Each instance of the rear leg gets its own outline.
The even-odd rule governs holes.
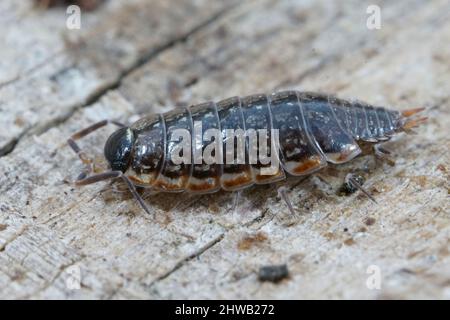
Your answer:
[[[369,155],[373,156],[375,160],[375,166],[379,163],[386,163],[392,166],[396,165],[395,164],[395,160],[392,157],[392,153],[388,150],[383,147],[378,143],[369,142],[365,141],[358,141],[359,146],[362,151],[362,155],[364,156]]]
[[[295,211],[293,207],[292,203],[289,197],[287,191],[289,190],[286,186],[282,185],[284,186],[279,187],[277,191],[278,191],[278,196],[284,201],[292,216],[296,215],[295,214]]]
[[[395,159],[390,155],[392,155],[391,151],[388,150],[379,145],[375,145],[373,148],[373,154],[375,158],[375,160],[381,161],[382,163],[386,163],[391,166],[395,166]]]
[[[295,216],[295,210],[291,200],[290,200],[288,192],[293,190],[294,189],[303,182],[309,178],[311,177],[309,176],[304,176],[300,178],[297,177],[296,182],[288,186],[285,180],[281,186],[277,188],[277,196],[281,198],[284,201],[287,208],[292,216]]]
[[[233,193],[234,197],[233,198],[233,202],[231,212],[232,210],[233,215],[236,214],[236,209],[237,211],[238,206],[241,196],[242,190],[238,190],[234,192]]]
[[[355,192],[359,190],[371,200],[372,202],[377,203],[375,199],[363,186],[364,181],[364,177],[360,174],[354,173],[348,173],[345,178],[345,180],[344,184],[342,188],[345,193],[350,194]]]

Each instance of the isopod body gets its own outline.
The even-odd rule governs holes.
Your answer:
[[[186,108],[179,108],[164,114],[150,115],[142,118],[130,126],[121,128],[111,135],[105,145],[104,154],[114,172],[120,172],[136,186],[146,187],[165,192],[177,192],[208,193],[223,189],[231,191],[238,190],[256,184],[266,184],[285,179],[286,175],[300,176],[310,174],[324,167],[329,163],[337,164],[346,163],[362,153],[363,146],[372,145],[388,140],[395,133],[416,126],[419,121],[407,120],[409,116],[420,110],[413,109],[403,113],[357,101],[349,101],[326,95],[308,92],[284,91],[268,95],[260,94],[240,98],[234,97],[217,102],[208,102]],[[175,163],[172,150],[177,146],[172,136],[177,129],[184,129],[191,133],[194,129],[195,123],[201,123],[202,134],[213,127],[223,133],[224,151],[229,129],[277,130],[279,143],[276,152],[280,166],[269,175],[260,171],[269,165],[260,162],[250,163],[248,153],[251,151],[247,145],[244,163],[229,163],[225,161],[221,163]],[[211,141],[199,141],[203,149]],[[270,147],[271,135],[267,135]]]

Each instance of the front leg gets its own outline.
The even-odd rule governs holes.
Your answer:
[[[124,127],[125,125],[116,121],[108,120],[104,120],[94,124],[75,133],[67,140],[67,142],[71,149],[77,154],[79,158],[85,166],[85,170],[81,172],[77,180],[82,180],[86,178],[92,171],[92,165],[93,161],[79,146],[76,141],[105,126],[109,123],[115,124],[115,125],[120,127]]]

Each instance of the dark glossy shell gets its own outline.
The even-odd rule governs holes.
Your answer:
[[[199,193],[215,192],[222,188],[226,190],[237,190],[255,184],[270,183],[284,179],[286,174],[297,176],[310,174],[324,167],[329,163],[346,163],[361,153],[360,142],[375,143],[389,139],[401,126],[401,113],[380,107],[376,107],[360,101],[348,101],[317,93],[292,91],[284,91],[269,95],[259,94],[241,98],[234,97],[214,103],[209,102],[186,108],[179,108],[165,114],[148,116],[139,120],[130,127],[134,134],[135,140],[129,168],[125,173],[135,184],[163,191],[177,192],[184,191]],[[227,129],[257,129],[278,129],[280,145],[277,150],[271,150],[270,133],[268,137],[268,157],[273,151],[281,163],[271,175],[264,175],[261,170],[271,164],[249,163],[249,143],[245,145],[245,155],[246,163],[226,163],[225,139],[234,139],[227,136]],[[208,164],[204,162],[191,164],[175,164],[170,157],[173,148],[177,141],[172,141],[172,132],[176,129],[181,128],[194,131],[194,123],[201,124],[203,133],[210,128],[220,129],[224,138],[222,155],[225,164]],[[202,150],[210,141],[201,141]],[[234,153],[236,158],[236,141]]]

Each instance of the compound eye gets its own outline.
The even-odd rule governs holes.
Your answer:
[[[105,144],[104,151],[104,155],[111,167],[112,171],[120,171],[124,172],[127,170],[135,138],[133,132],[130,128],[125,127],[119,129],[113,133],[111,135],[108,139]]]

